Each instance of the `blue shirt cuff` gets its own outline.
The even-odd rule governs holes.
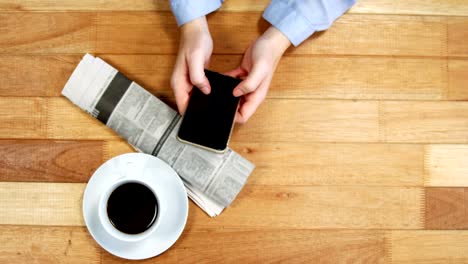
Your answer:
[[[172,11],[175,16],[178,26],[180,26],[195,19],[206,15],[218,9],[221,5],[223,1],[221,0],[205,0],[201,1],[187,0],[171,0],[171,7]]]
[[[291,42],[296,47],[316,31],[311,24],[306,17],[286,3],[279,1],[277,2],[272,2],[263,13],[263,18],[284,34]]]

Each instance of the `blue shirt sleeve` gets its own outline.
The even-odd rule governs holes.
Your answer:
[[[334,21],[351,7],[357,0],[272,0],[270,4],[265,11],[263,17],[270,23],[284,34],[291,42],[294,46],[298,46],[302,42],[310,36],[316,31],[321,31],[330,27]]]
[[[220,7],[224,0],[170,0],[171,7],[172,11],[175,16],[178,26],[180,26],[195,19],[210,13],[214,11]]]

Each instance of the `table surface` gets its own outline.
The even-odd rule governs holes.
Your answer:
[[[187,226],[182,236],[172,248],[160,256],[145,262],[271,262],[456,263],[468,263],[468,1],[451,0],[435,1],[362,0],[325,32],[316,34],[298,48],[291,48],[283,58],[278,68],[266,100],[248,123],[235,129],[231,146],[258,166],[245,187],[231,206],[219,217],[212,219],[191,202]],[[130,147],[102,124],[82,112],[60,95],[61,89],[84,53],[88,52],[101,57],[174,107],[169,80],[178,44],[178,31],[166,0],[56,1],[52,0],[0,1],[0,263],[121,263],[125,261],[107,253],[95,243],[85,228],[81,212],[82,193],[90,176],[101,163],[121,153],[131,152]],[[222,10],[208,17],[215,45],[210,69],[223,72],[238,64],[247,45],[269,25],[261,19],[261,12],[269,1],[228,0]]]

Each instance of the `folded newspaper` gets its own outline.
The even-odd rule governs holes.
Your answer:
[[[62,94],[79,107],[105,124],[123,138],[138,151],[153,155],[165,161],[176,171],[183,181],[187,190],[189,197],[211,217],[219,215],[223,209],[230,205],[245,184],[248,177],[254,169],[254,165],[229,148],[225,153],[220,154],[182,143],[175,138],[180,124],[181,116],[170,107],[137,84],[128,79],[114,68],[99,58],[86,54],[80,62],[63,89]]]

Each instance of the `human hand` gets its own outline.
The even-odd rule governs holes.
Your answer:
[[[239,107],[235,120],[238,123],[245,123],[254,113],[258,107],[265,98],[275,70],[280,59],[291,43],[286,36],[274,27],[270,27],[268,30],[247,48],[240,66],[237,68],[226,73],[231,76],[244,79],[233,91],[233,95],[237,97],[242,96]]]
[[[185,112],[193,86],[198,87],[203,93],[208,94],[210,93],[211,89],[209,82],[204,73],[204,68],[208,65],[213,49],[213,42],[209,31],[207,22],[204,16],[184,24],[181,28],[180,44],[178,54],[171,79],[171,86],[174,92],[177,106],[180,114]]]

